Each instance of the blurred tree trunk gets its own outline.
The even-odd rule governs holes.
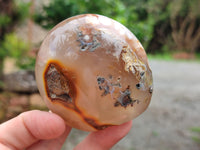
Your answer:
[[[7,21],[8,22],[2,22],[4,23],[0,24],[0,46],[3,39],[5,34],[10,30],[10,26],[8,25],[11,20],[8,20],[12,18],[9,17],[12,15],[12,9],[13,5],[12,0],[0,0],[0,13],[2,18],[4,15],[5,19],[4,17],[5,20],[8,19]],[[3,66],[4,56],[0,56],[0,90],[2,89],[3,83]]]
[[[198,46],[199,48],[200,42],[199,44],[200,38],[200,1],[198,0],[189,1],[185,0],[179,0],[175,1],[171,8],[174,10],[171,14],[170,17],[170,24],[172,28],[172,36],[174,43],[175,41],[175,47],[173,48],[179,51],[183,51],[192,54],[190,55],[194,55],[197,49]]]
[[[1,15],[6,17],[8,18],[5,18],[10,20],[8,21],[4,24],[0,26],[0,40],[3,40],[4,35],[13,27],[13,23],[11,26],[10,21],[11,23],[14,19],[12,18],[15,16],[15,12],[13,12],[13,0],[0,0],[0,11]]]
[[[197,18],[193,16],[190,14],[189,14],[184,18],[179,18],[177,17],[173,18],[172,17],[170,21],[172,29],[172,37],[175,43],[176,49],[179,50],[183,50],[186,52],[191,53],[189,54],[194,54],[197,47],[198,47],[200,39],[200,26],[197,21]]]
[[[175,0],[171,1],[160,1],[160,5],[156,7],[160,6],[159,8],[163,11],[156,11],[156,8],[155,11],[155,16],[159,14],[162,16],[160,20],[158,20],[154,27],[154,31],[153,36],[147,48],[147,52],[151,53],[164,52],[184,52],[189,54],[190,55],[195,55],[196,51],[200,48],[200,8],[200,1],[198,0],[194,0],[190,1],[186,0]]]
[[[147,8],[153,15],[156,22],[154,26],[152,39],[150,41],[147,47],[147,53],[156,54],[156,53],[160,53],[163,46],[164,45],[165,45],[168,38],[171,33],[170,21],[169,16],[168,8],[171,2],[171,0],[166,0],[162,1],[158,0],[149,0],[149,2],[154,2],[153,5],[151,5]],[[160,13],[166,17],[162,17],[158,16],[158,14],[162,15]],[[155,7],[152,7],[153,6]]]
[[[160,50],[163,46],[164,44],[165,46],[167,39],[168,41],[168,36],[171,34],[172,30],[170,26],[170,22],[169,19],[164,20],[166,21],[161,21],[157,23],[154,27],[153,37],[152,38],[147,47],[147,53],[155,54],[158,53],[162,52]]]
[[[8,18],[6,19],[10,19],[12,18],[9,16],[12,16],[13,12],[12,10],[13,4],[12,0],[0,0],[0,13],[2,18],[4,16]],[[0,46],[2,41],[4,37],[4,36],[10,29],[9,22],[11,21],[13,20],[11,20],[9,21],[8,21],[5,23],[0,24]],[[4,56],[0,56],[0,88],[1,90],[3,75],[3,64]]]
[[[31,6],[29,8],[29,13],[28,28],[28,40],[29,48],[31,51],[33,47],[32,46],[33,31],[33,21],[34,23],[33,18],[35,7],[35,0],[31,0]]]
[[[3,86],[3,61],[4,60],[0,59],[0,90],[2,90]]]
[[[0,0],[0,13],[2,18],[1,19],[3,20],[0,25],[0,47],[2,43],[6,34],[12,32],[14,27],[16,24],[19,18],[19,15],[16,9],[15,10],[15,5],[13,0]],[[7,56],[8,52],[6,51],[7,52],[3,51],[5,52],[0,53],[0,89],[1,89],[3,82],[2,83],[3,77],[3,66],[4,58]],[[2,48],[1,50],[3,50]]]

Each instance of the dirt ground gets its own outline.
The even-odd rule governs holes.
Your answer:
[[[200,150],[200,144],[195,141],[192,137],[196,136],[200,137],[198,134],[191,131],[191,127],[200,127],[200,63],[192,62],[185,62],[165,61],[151,60],[150,65],[153,72],[154,82],[154,91],[151,103],[149,107],[142,115],[137,118],[133,120],[133,126],[131,130],[127,136],[111,149],[116,150]],[[70,150],[89,133],[73,129],[63,148],[64,149]]]

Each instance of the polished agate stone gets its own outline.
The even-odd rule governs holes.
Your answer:
[[[72,127],[87,131],[94,131],[103,129],[109,126],[119,125],[133,119],[142,113],[149,105],[153,90],[152,81],[152,73],[149,67],[146,54],[142,46],[135,36],[125,27],[119,23],[105,16],[90,14],[76,16],[65,20],[54,27],[47,35],[42,44],[38,53],[36,64],[36,79],[40,93],[46,104],[51,111],[59,115],[65,120],[66,124]]]

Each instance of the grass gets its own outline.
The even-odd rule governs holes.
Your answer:
[[[166,53],[164,54],[154,54],[156,55],[151,54],[147,54],[147,55],[150,60],[152,59],[163,60],[167,60],[168,61],[173,60],[172,54]]]
[[[168,53],[162,53],[164,54],[159,53],[161,54],[147,54],[148,59],[150,60],[154,59],[158,60],[173,61],[180,61],[195,62],[200,62],[200,53],[195,54],[195,57],[197,58],[193,59],[175,59],[173,58],[173,54],[171,53],[172,54]]]
[[[193,132],[200,133],[200,127],[192,127],[190,130]]]
[[[193,141],[199,144],[200,144],[200,127],[192,127],[190,130],[194,133],[198,134],[195,136],[193,136],[191,137]]]
[[[152,131],[152,135],[155,137],[159,136],[159,133],[156,131]]]
[[[192,139],[193,141],[199,144],[200,144],[200,138],[196,136],[193,136]]]

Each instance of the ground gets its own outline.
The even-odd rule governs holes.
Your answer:
[[[200,116],[199,118],[200,110],[200,63],[192,62],[184,62],[166,61],[150,60],[150,65],[153,72],[154,84],[154,90],[152,100],[150,105],[148,109],[141,115],[137,118],[133,120],[133,126],[131,130],[128,135],[115,146],[111,149],[116,150],[200,150],[200,144],[192,138],[195,136],[200,137],[200,134],[192,132],[190,128],[196,127],[200,127]],[[64,149],[73,149],[73,147],[85,137],[89,133],[73,129],[63,148]]]
[[[150,60],[150,65],[152,69],[154,81],[154,90],[152,100],[148,109],[141,115],[137,118],[133,120],[133,126],[128,135],[115,146],[111,149],[116,150],[200,150],[200,133],[192,132],[190,128],[198,127],[200,131],[200,79],[200,62],[183,62]],[[39,109],[46,110],[45,105],[38,93],[29,95],[12,93],[0,93],[0,122],[5,121],[8,119],[12,118],[22,112],[32,109]],[[62,150],[70,150],[85,137],[89,133],[79,130],[73,129]],[[197,137],[196,142],[193,137]]]

